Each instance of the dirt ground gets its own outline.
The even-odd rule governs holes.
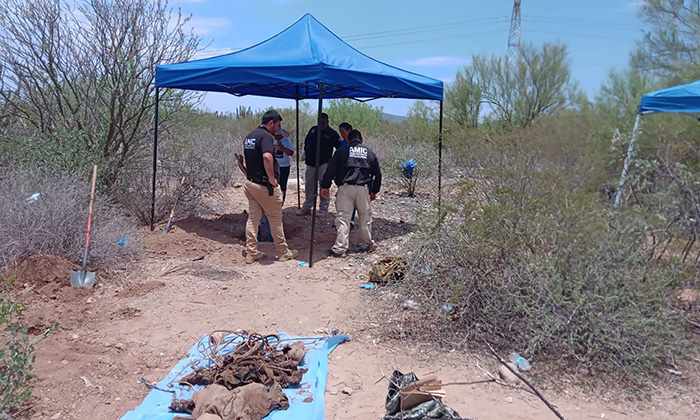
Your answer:
[[[428,203],[428,196],[417,200],[401,197],[395,192],[385,192],[376,200],[374,231],[380,249],[374,254],[352,254],[346,259],[324,259],[322,255],[336,237],[331,218],[318,219],[313,268],[298,265],[300,261],[308,261],[311,217],[296,216],[296,190],[292,184],[284,211],[284,223],[289,245],[302,253],[297,260],[276,263],[271,242],[260,245],[269,255],[260,264],[244,265],[243,236],[247,204],[241,189],[231,188],[207,197],[215,213],[205,217],[192,217],[177,221],[168,236],[143,230],[139,238],[128,238],[145,250],[140,260],[110,273],[98,272],[98,284],[93,290],[69,287],[70,270],[77,266],[53,256],[36,256],[24,261],[18,269],[19,292],[27,302],[26,319],[32,333],[38,336],[57,321],[61,329],[37,343],[34,370],[38,377],[25,418],[37,419],[116,420],[138,405],[149,391],[140,381],[142,377],[154,383],[163,378],[201,336],[215,330],[248,330],[266,334],[280,332],[306,336],[337,331],[349,335],[352,341],[342,344],[330,355],[326,405],[326,419],[378,419],[383,415],[388,383],[380,378],[396,369],[406,373],[413,370],[419,378],[434,373],[447,382],[467,382],[487,379],[476,363],[495,373],[498,364],[486,354],[451,352],[376,335],[376,320],[367,315],[374,291],[361,289],[372,264],[385,256],[405,252],[403,243],[411,231],[411,217],[416,206]],[[650,387],[648,396],[599,394],[583,391],[575,379],[561,379],[557,387],[543,385],[541,390],[567,419],[700,419],[700,393],[688,391],[688,378],[682,376]],[[448,386],[445,402],[467,419],[556,419],[555,415],[534,395],[492,383]],[[352,394],[341,392],[348,386]]]

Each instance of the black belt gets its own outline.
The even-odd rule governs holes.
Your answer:
[[[274,192],[274,189],[271,184],[267,181],[266,180],[266,176],[263,180],[258,179],[254,179],[248,178],[249,181],[254,183],[260,185],[267,187],[269,196],[273,196]]]

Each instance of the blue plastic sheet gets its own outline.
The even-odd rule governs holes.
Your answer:
[[[325,416],[325,404],[324,399],[328,370],[328,356],[338,344],[349,340],[349,336],[341,335],[323,338],[301,338],[282,333],[278,335],[284,344],[290,344],[296,341],[303,341],[307,352],[300,368],[309,369],[303,376],[299,386],[287,388],[283,390],[288,397],[290,406],[287,410],[274,410],[264,420],[290,420],[294,419],[323,420]],[[178,399],[190,399],[194,391],[188,386],[178,386],[178,380],[193,371],[192,366],[197,362],[197,367],[206,366],[208,362],[203,360],[203,351],[209,342],[209,336],[205,335],[189,352],[188,357],[182,360],[156,385],[157,389],[151,390],[140,405],[121,418],[121,420],[171,420],[177,415],[187,415],[182,413],[169,412],[168,408],[173,399],[173,395]],[[227,348],[221,348],[222,354],[232,350],[237,341]],[[308,402],[302,400],[312,396],[312,401]],[[204,388],[197,386],[196,390]]]

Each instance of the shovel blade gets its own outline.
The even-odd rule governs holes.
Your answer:
[[[95,282],[95,272],[86,271],[80,270],[71,270],[71,276],[70,283],[71,281],[71,286],[76,287],[93,287]]]

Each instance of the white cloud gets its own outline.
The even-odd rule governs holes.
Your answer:
[[[217,48],[219,49],[210,48],[202,51],[198,51],[192,59],[203,59],[222,55],[231,53],[236,51],[238,51],[230,48]]]
[[[469,63],[471,60],[463,57],[453,56],[433,56],[431,57],[424,57],[416,59],[407,60],[403,60],[402,64],[410,66],[421,67],[431,67],[454,66],[461,66]]]
[[[212,34],[217,28],[221,28],[230,27],[233,23],[230,19],[221,17],[193,17],[187,24],[193,28],[195,34],[199,36],[204,36]]]

